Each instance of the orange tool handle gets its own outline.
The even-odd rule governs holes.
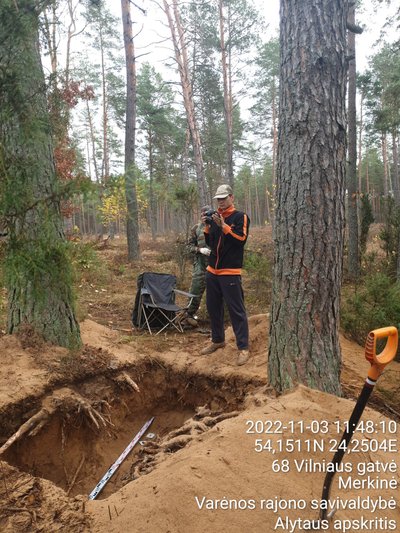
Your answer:
[[[365,348],[365,357],[370,362],[371,367],[368,373],[368,377],[373,380],[376,381],[382,373],[386,365],[392,361],[397,353],[398,341],[398,333],[397,328],[393,326],[389,326],[371,331],[368,335]],[[377,339],[381,339],[383,338],[387,338],[387,342],[384,348],[380,354],[376,354],[376,343]]]

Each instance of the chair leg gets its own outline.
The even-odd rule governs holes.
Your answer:
[[[171,325],[180,333],[184,332],[182,325],[179,319],[179,315],[177,312],[172,319],[160,308],[156,308],[162,315],[165,319],[166,323],[160,330],[155,333],[155,335],[158,335]],[[150,334],[153,335],[150,324],[151,317],[155,311],[153,308],[150,313],[146,313],[146,308],[143,304],[139,309],[139,315],[140,319],[139,324],[144,316],[144,321]]]
[[[140,304],[138,311],[138,319],[137,317],[138,328],[141,329],[142,327],[142,307]]]
[[[172,318],[171,324],[181,333],[185,332],[184,331],[178,314],[177,313],[173,319]]]
[[[151,336],[152,334],[151,328],[150,326],[146,312],[144,306],[143,309],[143,314],[145,318],[145,321],[147,325],[148,330]],[[151,314],[150,312],[149,318],[150,318]]]
[[[159,309],[159,310],[166,320],[168,322],[155,334],[157,335],[163,331],[170,325],[172,324],[172,323],[169,317],[164,313],[162,309]]]
[[[166,315],[162,309],[159,309],[159,310],[164,317],[167,321],[167,322],[163,328],[159,330],[156,334],[157,335],[160,333],[170,325],[172,325],[178,332],[183,333],[183,330],[179,322],[177,325],[175,322],[177,315],[175,315],[173,319],[171,319]]]

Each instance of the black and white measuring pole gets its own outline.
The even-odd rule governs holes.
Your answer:
[[[109,480],[113,475],[130,452],[150,426],[152,423],[155,417],[153,417],[147,421],[135,436],[122,453],[105,474],[89,495],[89,500],[93,500],[97,497]]]

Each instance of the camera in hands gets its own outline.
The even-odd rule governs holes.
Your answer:
[[[207,224],[211,224],[213,221],[212,217],[214,214],[218,214],[219,213],[215,210],[212,209],[205,212],[206,222]]]

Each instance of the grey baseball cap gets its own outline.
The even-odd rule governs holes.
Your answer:
[[[218,186],[215,196],[212,198],[216,199],[220,199],[225,198],[230,195],[233,194],[232,189],[229,185],[225,184]]]

